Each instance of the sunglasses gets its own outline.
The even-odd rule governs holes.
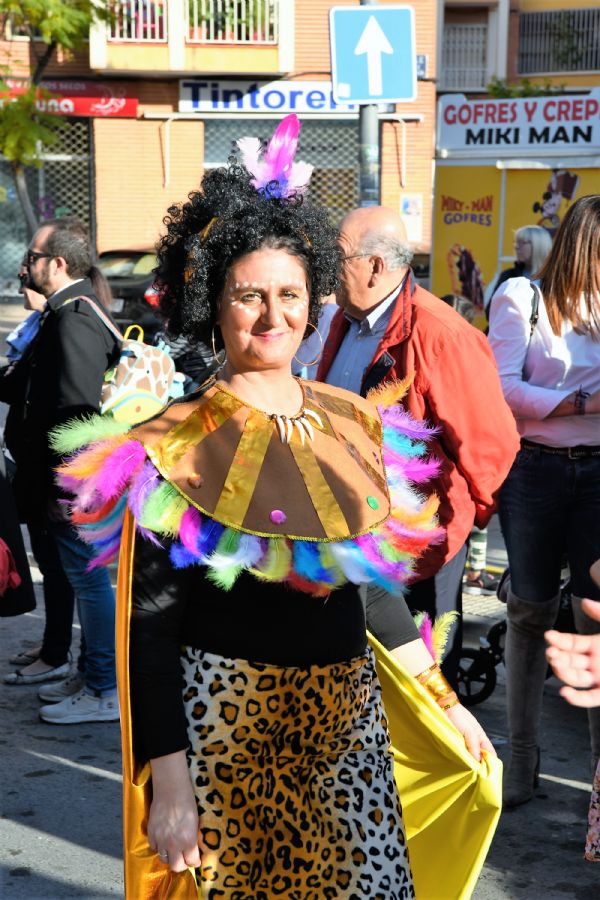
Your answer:
[[[23,261],[25,265],[30,266],[40,259],[45,258],[52,258],[52,255],[48,253],[36,252],[37,251],[28,250],[25,255]]]

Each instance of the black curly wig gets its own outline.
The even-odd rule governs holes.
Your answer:
[[[189,194],[187,202],[170,207],[164,221],[166,232],[157,245],[158,263],[155,282],[162,293],[161,308],[169,323],[169,332],[174,335],[183,334],[192,341],[201,341],[210,346],[212,330],[218,319],[218,305],[229,269],[238,258],[261,248],[282,249],[299,258],[306,269],[310,300],[308,322],[316,327],[323,297],[337,290],[340,253],[336,243],[337,233],[329,222],[325,208],[306,202],[300,193],[282,199],[273,195],[274,184],[259,192],[251,184],[251,175],[242,167],[230,160],[230,166],[209,171],[203,178],[200,189]],[[217,350],[223,345],[218,328],[214,337]]]

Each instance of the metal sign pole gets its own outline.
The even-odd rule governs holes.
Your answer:
[[[359,159],[360,207],[380,205],[380,151],[378,105],[365,105],[361,104],[359,112]],[[377,0],[360,0],[360,6],[376,5]]]

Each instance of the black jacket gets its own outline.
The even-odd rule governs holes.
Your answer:
[[[498,287],[506,281],[511,278],[521,277],[525,270],[525,264],[517,261],[514,266],[501,272],[495,285],[491,296],[497,291]]]
[[[14,368],[6,370],[0,381],[0,400],[10,405],[5,432],[6,443],[18,466],[14,487],[22,521],[38,520],[45,517],[49,501],[58,496],[53,480],[53,468],[60,461],[50,450],[48,435],[52,428],[73,418],[98,412],[104,373],[118,358],[119,344],[87,302],[73,298],[88,296],[98,303],[89,280],[83,279],[59,291],[49,299],[38,334]]]

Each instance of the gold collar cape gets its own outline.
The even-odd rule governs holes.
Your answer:
[[[328,385],[303,382],[304,408],[318,414],[323,427],[314,424],[314,440],[302,440],[295,428],[289,444],[282,442],[276,425],[268,414],[252,407],[227,390],[212,385],[201,398],[171,405],[158,417],[130,431],[130,437],[140,442],[157,470],[196,509],[226,527],[261,537],[274,537],[323,542],[344,540],[368,533],[389,516],[390,501],[382,457],[382,423],[376,408],[364,399]]]

